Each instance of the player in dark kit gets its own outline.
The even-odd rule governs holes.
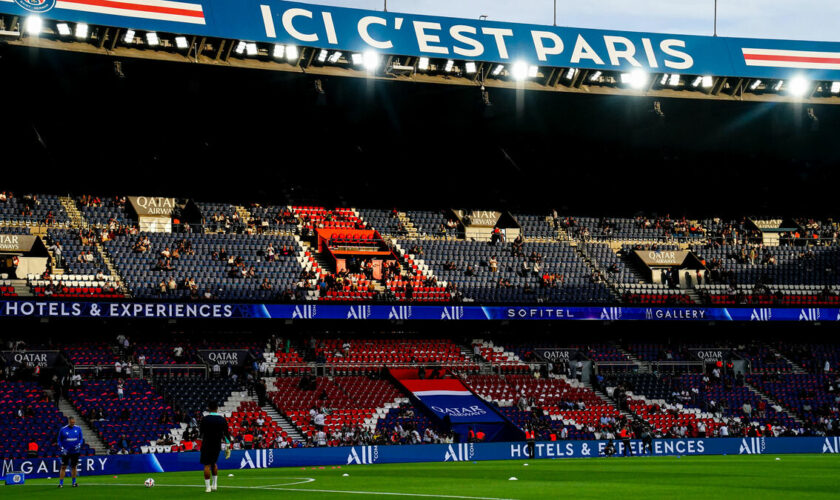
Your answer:
[[[203,417],[200,425],[201,443],[200,461],[204,468],[204,476],[206,488],[206,492],[216,491],[217,487],[218,470],[217,463],[221,450],[222,440],[228,445],[231,440],[226,419],[221,415],[217,413],[219,407],[214,401],[208,404],[209,414]],[[226,459],[230,457],[230,447],[227,446],[225,456]]]

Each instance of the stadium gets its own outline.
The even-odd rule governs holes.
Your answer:
[[[630,495],[653,497],[835,498],[840,482],[840,345],[834,337],[840,316],[840,228],[835,214],[840,158],[840,45],[832,42],[737,38],[572,28],[374,11],[282,1],[164,0],[0,0],[0,66],[8,95],[0,128],[4,153],[0,200],[0,446],[4,498],[113,498],[220,496],[311,498],[393,497],[491,500]]]

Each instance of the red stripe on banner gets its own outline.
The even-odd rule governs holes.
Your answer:
[[[410,392],[420,392],[437,390],[458,391],[469,391],[458,379],[421,379],[416,380],[399,380]]]
[[[757,54],[744,54],[745,60],[759,60],[764,61],[787,62],[821,63],[830,64],[840,64],[840,58],[821,57],[803,56],[777,55]]]
[[[202,18],[204,18],[203,12],[191,10],[166,7],[145,5],[107,0],[66,0],[70,3],[107,7],[128,10],[168,14]]]

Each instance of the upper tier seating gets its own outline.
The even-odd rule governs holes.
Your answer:
[[[554,226],[553,220],[550,216],[545,216],[521,213],[512,213],[513,217],[520,223],[523,236],[530,239],[540,239],[557,240],[557,230]]]
[[[80,275],[94,275],[100,272],[105,275],[111,275],[105,264],[99,251],[95,246],[95,242],[85,236],[85,238],[88,244],[85,244],[78,230],[67,230],[49,229],[46,241],[48,246],[56,242],[60,244],[62,251],[62,258],[67,274]],[[85,256],[89,255],[93,258],[82,261],[79,257],[83,252]]]
[[[609,303],[613,301],[612,296],[604,284],[593,282],[592,271],[577,255],[574,249],[566,243],[524,243],[522,256],[512,256],[511,244],[490,245],[482,242],[452,241],[425,241],[418,245],[409,240],[400,240],[399,244],[407,250],[419,245],[423,252],[413,254],[414,258],[429,266],[438,279],[456,284],[459,292],[466,298],[481,302],[532,303],[536,302],[555,303]],[[553,286],[543,286],[545,274],[559,276]],[[533,273],[534,262],[529,261],[532,253],[539,254],[539,273]],[[489,263],[493,257],[497,262],[497,272],[492,272]],[[531,270],[525,272],[522,264],[527,264]],[[506,284],[500,285],[500,280],[506,280]],[[453,264],[456,269],[448,269]]]
[[[7,192],[4,202],[0,196],[0,220],[9,222],[13,221],[21,227],[33,226],[43,224],[52,214],[52,222],[48,225],[67,225],[70,221],[65,209],[57,195],[26,195],[9,197]],[[8,234],[4,229],[2,233]]]
[[[90,224],[101,226],[107,226],[112,219],[119,225],[129,225],[131,222],[128,218],[125,207],[126,201],[124,197],[120,198],[101,198],[84,196],[77,199],[80,210],[84,218]]]
[[[465,358],[459,346],[449,340],[443,339],[422,340],[384,339],[367,340],[361,339],[342,340],[338,339],[326,339],[319,342],[316,348],[316,355],[340,372],[378,372],[383,365],[396,365],[417,363],[441,366],[458,366],[468,370],[476,367]],[[343,350],[343,344],[349,344],[349,350]]]
[[[690,248],[713,267],[719,261],[718,269],[713,269],[713,276],[717,275],[716,271],[729,271],[719,279],[742,284],[766,283],[780,285],[840,285],[840,248],[812,246],[806,247],[788,246],[765,247],[757,245],[727,245],[723,246],[695,245]],[[775,259],[775,263],[767,263],[771,257]]]
[[[190,278],[195,280],[198,296],[208,291],[215,299],[234,300],[277,300],[285,290],[291,290],[300,276],[302,268],[297,259],[298,245],[293,237],[273,235],[195,234],[141,233],[136,237],[118,238],[105,244],[135,298],[188,298],[192,292],[182,285],[185,279]],[[214,259],[213,253],[224,249],[231,256],[242,257],[245,269],[255,268],[255,276],[250,278],[231,277],[231,266],[225,261]],[[193,254],[182,253],[178,259],[171,259],[172,270],[158,270],[157,265],[163,250],[176,248],[183,239],[192,245]],[[134,252],[133,247],[137,238],[146,236],[151,244],[149,249],[142,253]],[[159,283],[174,278],[179,288],[160,294]],[[264,253],[270,243],[277,253],[274,262],[267,259]],[[289,256],[279,255],[282,246],[293,249]],[[261,286],[267,277],[272,290],[263,290]]]
[[[833,385],[833,378],[827,375],[807,374],[785,374],[781,375],[749,375],[746,381],[777,401],[784,407],[791,410],[805,421],[824,430],[823,419],[837,420],[840,416],[838,409],[837,391],[829,392],[829,387]]]

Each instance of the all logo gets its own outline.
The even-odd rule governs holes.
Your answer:
[[[360,465],[374,464],[378,458],[378,446],[360,446],[358,453],[356,447],[351,448],[347,458],[347,465],[355,464]]]
[[[406,320],[411,318],[412,314],[412,306],[392,306],[387,319],[402,320]]]
[[[55,7],[57,0],[14,0],[15,3],[20,7],[30,12],[37,13],[41,13],[49,11]]]
[[[459,320],[463,318],[464,314],[464,306],[452,306],[450,307],[444,307],[440,319],[444,320]]]
[[[766,446],[764,437],[756,437],[752,438],[743,438],[739,450],[739,454],[762,454],[764,451]]]
[[[317,310],[316,306],[312,305],[304,305],[302,306],[295,306],[292,315],[292,319],[314,319],[317,315]]]
[[[246,451],[240,463],[240,469],[250,468],[251,469],[257,469],[270,467],[273,462],[273,450],[268,449],[262,450]],[[253,453],[253,459],[251,454],[251,453]]]
[[[363,306],[351,306],[349,310],[347,315],[347,319],[366,319],[370,317],[371,313],[371,306]]]
[[[445,453],[444,462],[451,461],[455,462],[471,460],[475,454],[473,443],[460,443],[458,444],[450,444]]]
[[[619,307],[612,307],[608,308],[603,308],[599,319],[613,321],[620,320],[622,316],[622,309]]]
[[[750,321],[770,321],[772,318],[772,309],[768,308],[759,308],[757,309],[753,309],[752,313],[750,316]]]
[[[810,308],[806,309],[802,309],[799,316],[799,321],[818,321],[820,318],[820,309],[816,308]]]
[[[822,453],[830,453],[835,454],[840,453],[840,437],[827,437],[823,445]]]

